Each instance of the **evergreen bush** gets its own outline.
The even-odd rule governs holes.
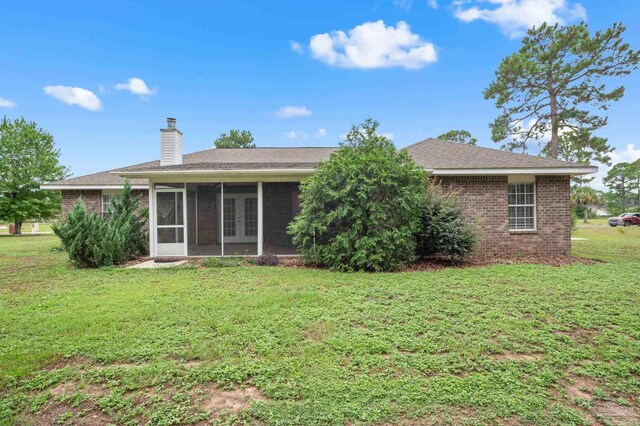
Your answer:
[[[420,231],[417,235],[417,253],[419,257],[423,258],[435,255],[443,255],[449,257],[452,263],[460,261],[475,248],[478,241],[478,231],[476,227],[467,216],[464,206],[460,200],[457,191],[443,191],[441,186],[429,182],[426,188],[424,205],[422,210],[421,225]]]
[[[414,237],[419,228],[425,181],[425,171],[414,162],[406,151],[398,151],[389,139],[377,133],[378,123],[368,118],[361,126],[354,126],[340,146],[327,161],[321,163],[314,174],[302,182],[300,188],[301,211],[289,226],[288,230],[303,259],[318,265],[341,271],[393,271],[414,260],[416,243]]]
[[[148,250],[146,217],[147,211],[138,212],[139,204],[139,197],[133,197],[130,184],[126,181],[121,199],[113,201],[113,210],[106,219],[93,212],[87,210],[84,202],[81,198],[61,223],[52,225],[53,232],[60,238],[62,247],[68,253],[69,259],[76,266],[86,268],[95,268],[115,265],[124,263],[128,260],[146,254]]]

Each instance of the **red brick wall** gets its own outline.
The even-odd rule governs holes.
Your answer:
[[[537,230],[533,231],[510,232],[508,228],[508,178],[504,176],[453,176],[439,178],[444,188],[455,188],[459,190],[470,214],[478,225],[481,232],[481,242],[477,252],[483,254],[511,254],[569,255],[571,251],[570,190],[570,178],[566,176],[536,176],[536,212]]]
[[[74,206],[80,197],[82,197],[88,209],[97,213],[102,213],[102,190],[62,190],[61,193],[62,196],[61,217],[64,217]],[[134,196],[142,194],[141,200],[140,204],[142,208],[148,208],[149,203],[147,190],[133,190],[132,192]]]

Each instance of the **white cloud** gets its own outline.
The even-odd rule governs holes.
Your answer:
[[[318,138],[326,136],[327,132],[326,129],[323,128],[319,128],[315,133],[314,131],[314,135],[317,139]]]
[[[455,12],[455,17],[464,22],[470,22],[481,20],[498,25],[501,30],[509,37],[514,38],[521,36],[530,28],[534,26],[539,26],[543,23],[553,24],[557,23],[564,24],[570,21],[586,20],[587,16],[586,10],[581,4],[565,0],[468,0],[454,2]],[[488,7],[481,6],[490,3]]]
[[[284,106],[278,110],[276,114],[279,118],[283,118],[283,119],[299,117],[308,116],[312,115],[312,111],[305,107],[295,106]]]
[[[83,88],[57,85],[57,86],[48,85],[44,87],[44,92],[49,95],[68,105],[76,105],[88,110],[95,111],[100,110],[102,106],[100,99],[91,91]]]
[[[98,87],[99,94],[100,93],[105,94],[109,93],[109,92],[106,86],[101,84]]]
[[[117,83],[115,86],[116,90],[122,91],[120,90],[128,91],[133,94],[138,95],[146,96],[153,95],[157,90],[156,88],[150,89],[147,85],[143,80],[139,78],[134,77],[128,79],[127,83]]]
[[[304,53],[304,48],[302,44],[296,41],[292,41],[294,40],[290,41],[290,46],[291,50],[297,53],[302,54]]]
[[[293,140],[302,140],[307,139],[307,134],[303,131],[297,131],[299,132],[293,131],[289,131],[284,134],[288,139]]]
[[[382,133],[381,136],[385,137],[390,140],[393,140],[394,138],[394,134],[389,132],[385,133]]]
[[[434,9],[437,9],[439,6],[437,0],[427,0],[428,6]]]
[[[384,21],[380,20],[375,22],[367,22],[357,26],[347,32],[341,31],[334,31],[330,33],[317,34],[312,37],[309,46],[314,57],[329,65],[344,68],[374,69],[379,68],[401,67],[407,69],[419,69],[437,60],[436,50],[433,44],[424,40],[418,35],[411,32],[409,25],[402,21],[398,22],[396,26],[385,26]]]
[[[413,0],[393,0],[393,4],[397,7],[398,7],[406,11],[408,11],[412,8]]]
[[[631,143],[626,145],[624,150],[617,149],[610,153],[612,164],[614,165],[621,162],[631,162],[640,159],[640,146],[636,147],[634,143]],[[602,182],[602,178],[606,177],[608,171],[610,167],[601,163],[595,163],[594,165],[598,166],[598,171],[595,176],[596,178],[593,182],[593,187],[600,189],[607,189]]]
[[[8,99],[0,98],[0,107],[7,108],[12,108],[16,106],[16,104]]]

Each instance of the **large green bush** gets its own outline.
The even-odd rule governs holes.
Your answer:
[[[52,225],[54,233],[60,238],[63,249],[67,251],[70,261],[78,267],[101,267],[121,264],[130,259],[146,254],[148,249],[146,226],[146,210],[139,212],[139,197],[133,197],[131,187],[127,181],[121,198],[114,200],[112,213],[106,218],[87,210],[84,200],[80,199],[62,222],[58,225]]]
[[[423,258],[435,255],[445,255],[454,263],[461,260],[473,250],[478,241],[478,230],[468,217],[463,204],[455,191],[443,191],[441,186],[431,183],[426,188],[424,205],[422,210],[421,225],[420,231],[417,235],[417,252],[419,257]]]
[[[304,259],[332,269],[346,271],[389,271],[394,270],[414,260],[416,243],[414,237],[418,230],[425,183],[425,173],[405,151],[397,151],[389,139],[377,133],[378,123],[370,119],[360,126],[354,126],[340,146],[327,161],[320,164],[314,174],[301,183],[301,212],[289,226],[289,232]]]

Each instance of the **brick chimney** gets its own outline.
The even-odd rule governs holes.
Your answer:
[[[160,166],[179,165],[183,163],[182,150],[182,132],[176,128],[176,118],[167,118],[167,128],[161,129],[161,157]]]

